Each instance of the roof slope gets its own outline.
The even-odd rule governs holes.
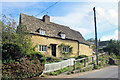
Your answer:
[[[79,41],[81,43],[88,44],[84,39],[82,35],[81,36],[80,32],[73,30],[66,26],[61,25],[51,22],[49,23],[51,24],[47,24],[41,19],[33,17],[35,16],[30,16],[22,13],[20,15],[20,24],[25,25],[27,30],[27,32],[32,33],[39,34],[39,33],[35,31],[40,28],[41,29],[45,30],[46,31],[45,34],[46,36],[53,37],[62,38],[57,34],[60,32],[62,32],[66,34],[66,39],[70,39]]]

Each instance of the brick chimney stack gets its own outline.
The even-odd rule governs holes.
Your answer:
[[[50,23],[50,16],[46,15],[43,16],[43,21],[48,24]]]

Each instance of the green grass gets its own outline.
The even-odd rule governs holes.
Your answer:
[[[69,67],[67,67],[56,71],[47,73],[47,75],[59,75],[61,73],[65,72],[69,70]]]

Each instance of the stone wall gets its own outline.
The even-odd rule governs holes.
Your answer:
[[[79,55],[84,55],[91,56],[93,54],[93,50],[87,45],[81,44],[79,44]]]
[[[52,38],[39,36],[35,35],[32,35],[32,38],[31,38],[33,42],[34,47],[36,44],[39,45],[47,45],[48,49],[47,47],[47,52],[43,52],[41,53],[45,54],[49,56],[52,56],[51,45],[52,44],[56,44],[56,57],[60,57],[63,56],[61,52],[60,53],[60,49],[59,44],[60,46],[63,42],[64,43],[67,45],[71,45],[73,48],[73,53],[74,54],[68,55],[72,57],[73,56],[77,56],[78,54],[77,55],[78,51],[78,42],[76,41],[67,40],[61,39]],[[37,48],[34,50],[38,51],[39,47],[38,45]]]
[[[68,55],[68,57],[71,56],[69,57],[78,56],[78,42],[76,41],[68,40],[53,38],[45,37],[36,35],[32,35],[31,40],[32,38],[33,46],[37,45],[36,49],[34,50],[38,51],[39,47],[39,45],[47,45],[48,49],[47,47],[47,52],[41,52],[44,54],[48,56],[52,56],[51,45],[52,44],[56,44],[56,57],[60,57],[65,56],[61,53],[59,45],[61,45],[63,43],[67,45],[71,45],[72,48],[73,46],[73,54]],[[83,44],[79,44],[79,55],[85,55],[89,56],[92,55],[92,49],[90,49],[88,45]]]

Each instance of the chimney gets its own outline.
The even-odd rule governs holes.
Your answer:
[[[43,16],[43,21],[48,24],[50,23],[50,16],[46,15]]]

